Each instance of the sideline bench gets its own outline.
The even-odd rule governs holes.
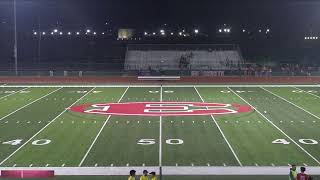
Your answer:
[[[145,81],[175,81],[180,80],[180,76],[138,76],[138,80]]]

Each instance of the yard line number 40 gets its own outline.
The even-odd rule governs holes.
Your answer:
[[[307,145],[315,145],[319,144],[318,141],[317,141],[313,139],[299,139],[299,141],[298,139],[299,143]],[[277,139],[275,140],[271,143],[276,144],[281,144],[288,145],[291,143],[285,139]]]
[[[47,145],[51,143],[51,140],[45,139],[40,139],[38,140],[34,140],[31,144],[35,146],[40,146]],[[16,140],[5,141],[7,142],[3,142],[1,143],[5,145],[9,145],[16,146],[22,144],[23,140],[24,139],[14,139]]]

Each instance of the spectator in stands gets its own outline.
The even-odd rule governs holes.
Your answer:
[[[140,180],[149,180],[148,175],[148,171],[147,170],[143,170],[143,174],[140,178]]]
[[[297,180],[309,180],[309,177],[306,173],[305,175],[306,168],[305,167],[301,167],[300,170],[301,171],[297,176]]]
[[[130,172],[130,176],[129,176],[128,180],[137,180],[135,179],[136,171],[135,170],[131,170]]]
[[[150,174],[151,176],[151,180],[157,180],[156,175],[156,173],[155,172],[151,172]]]
[[[296,180],[297,176],[296,165],[292,165],[290,169],[289,176],[289,180]]]

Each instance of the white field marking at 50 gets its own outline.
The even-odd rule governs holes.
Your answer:
[[[160,116],[159,119],[159,167],[162,167],[162,116]],[[164,101],[163,100],[163,90],[161,85],[160,90],[160,102]]]
[[[249,105],[259,114],[265,119],[273,126],[278,130],[284,135],[297,146],[310,157],[316,162],[319,164],[320,164],[320,161],[317,159],[301,146],[294,140],[288,135],[280,128],[276,125],[263,114],[253,106],[247,101],[238,94],[233,91],[230,87],[228,87],[232,92],[246,103]]]
[[[290,104],[309,114],[314,117],[318,119],[320,119],[320,117],[317,116],[301,107],[282,97],[266,89],[262,87],[259,87],[262,89],[277,97]]]
[[[89,154],[91,150],[95,144],[100,135],[108,122],[111,117],[111,115],[109,115],[99,131],[94,140],[91,144],[85,155],[83,157],[78,166],[81,167],[84,162]],[[120,103],[123,98],[127,92],[129,88],[129,86],[128,86],[120,98],[117,103]]]
[[[7,95],[0,98],[0,100],[10,96],[21,92],[25,90],[31,88],[29,87],[22,89],[13,93],[11,93]]]
[[[320,96],[317,95],[307,91],[305,91],[299,88],[295,87],[294,88],[304,92],[311,95],[316,97],[319,98],[320,98]]]
[[[33,139],[43,131],[57,119],[61,116],[67,111],[68,111],[68,109],[73,106],[81,100],[95,89],[96,88],[92,88],[92,89],[82,96],[68,107],[68,108],[65,108],[60,114],[50,121],[49,120],[48,124],[41,129],[28,140],[22,145],[6,158],[1,162],[0,163],[0,167],[3,164],[14,155],[21,149],[29,143]]]
[[[238,157],[233,148],[227,139],[225,135],[217,122],[213,116],[212,114],[211,116],[212,120],[213,120],[220,132],[228,146],[235,158],[240,166],[242,166],[242,164]],[[205,102],[201,95],[200,94],[197,88],[194,85],[194,88],[200,98],[202,102]],[[209,109],[208,107],[205,108]]]
[[[0,121],[1,121],[6,118],[19,111],[24,108],[25,108],[34,103],[54,93],[60,90],[61,89],[63,88],[61,87],[39,98],[19,108],[12,112],[1,118],[0,117]]]

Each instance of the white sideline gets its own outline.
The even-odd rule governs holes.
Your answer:
[[[13,93],[7,95],[0,98],[0,100],[10,96],[18,93],[30,88],[31,87],[27,87],[25,88],[20,90]]]
[[[293,87],[291,86],[300,87],[320,87],[320,84],[308,85],[298,85],[300,84],[292,85],[285,84],[273,85],[265,85],[255,84],[257,85],[249,84],[242,84],[226,85],[220,84],[222,85],[192,85],[191,83],[189,84],[174,85],[166,84],[161,85],[164,87],[195,87],[193,86],[200,87]],[[154,85],[138,84],[136,85],[128,83],[129,84],[117,85],[113,84],[105,85],[61,85],[7,85],[4,87],[81,87],[79,88],[86,87],[97,87],[95,88],[102,87],[128,87],[128,85],[131,87],[159,87],[161,86],[160,83],[158,85]]]
[[[94,145],[102,132],[104,128],[109,121],[109,120],[111,117],[111,116],[110,114],[104,123],[100,130],[96,136],[94,140],[90,146],[88,150],[82,159],[78,166],[81,167],[83,163],[89,154]],[[127,91],[128,91],[129,87],[128,86],[120,98],[117,103],[119,103],[123,98]]]
[[[57,116],[53,119],[45,126],[34,135],[22,145],[6,158],[1,162],[0,161],[0,166],[4,163],[16,153],[26,145],[35,137],[48,127],[53,122],[57,119],[63,114],[71,107],[81,100],[87,95],[95,89],[96,88],[93,88],[85,94],[72,104],[67,108],[64,110]]]
[[[239,165],[242,166],[242,164],[234,150],[229,142],[225,136],[222,130],[217,122],[213,116],[212,114],[211,116],[212,120],[213,120],[220,132],[227,144],[229,148],[233,154]],[[202,102],[205,102],[201,95],[200,94],[196,87],[194,87],[195,90],[200,98]],[[208,107],[205,108],[209,109]]]
[[[238,94],[235,92],[229,87],[227,88],[246,103],[249,105],[258,113],[272,125],[277,129],[291,141],[297,146],[310,157],[316,162],[319,164],[320,164],[320,161],[317,159],[301,146],[294,140],[288,135],[280,128],[276,125],[263,114],[253,106],[247,101]]]
[[[263,166],[257,167],[253,166],[235,167],[217,167],[213,166],[209,167],[205,166],[182,166],[178,167],[172,166],[162,166],[162,175],[253,175],[264,175],[268,176],[281,175],[288,175],[289,167],[287,166],[281,166],[277,167],[269,166]],[[55,175],[62,176],[99,176],[128,176],[129,171],[133,169],[137,171],[137,175],[141,175],[143,170],[153,171],[159,174],[159,166],[148,166],[144,167],[4,167],[0,168],[0,170],[55,170]],[[313,175],[320,175],[320,167],[312,166],[307,167],[308,174]]]
[[[320,119],[320,117],[319,117],[299,106],[294,103],[293,103],[290,101],[270,91],[262,87],[260,87],[260,88],[273,95],[292,105],[296,107],[310,115],[318,119]]]
[[[0,121],[1,121],[8,117],[24,108],[25,108],[38,101],[58,91],[61,89],[63,89],[61,88],[63,87],[59,88],[39,98],[19,108],[12,112],[1,118],[0,117]]]
[[[295,87],[294,88],[304,92],[311,95],[316,97],[319,98],[320,98],[320,96],[317,95],[303,90],[299,88]]]

